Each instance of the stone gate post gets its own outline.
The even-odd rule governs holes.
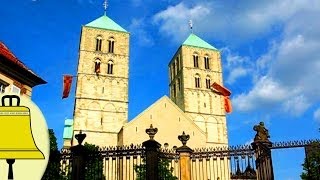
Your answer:
[[[158,180],[159,176],[158,168],[159,160],[159,150],[161,146],[158,142],[154,140],[154,135],[157,133],[158,129],[153,127],[151,123],[150,128],[146,129],[146,133],[149,135],[150,139],[142,143],[143,147],[145,147],[146,161],[146,176],[148,180]]]
[[[72,167],[71,180],[84,180],[85,178],[85,151],[84,146],[80,143],[82,143],[86,136],[86,134],[82,134],[82,131],[80,131],[80,133],[75,135],[76,140],[77,138],[78,143],[79,144],[70,148],[72,155]]]
[[[187,142],[190,138],[190,136],[185,134],[184,130],[182,134],[183,135],[179,135],[178,138],[182,143],[183,145],[175,150],[179,153],[180,163],[180,176],[181,180],[191,180],[191,166],[190,157],[193,150],[187,146],[186,145]]]
[[[270,136],[268,130],[264,127],[264,123],[260,121],[259,125],[255,125],[253,129],[257,132],[255,136],[254,141],[252,144],[252,146],[255,152],[256,159],[257,179],[260,180],[274,180],[274,176],[273,169],[271,153],[272,142],[269,141]]]

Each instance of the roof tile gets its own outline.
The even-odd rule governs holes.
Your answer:
[[[118,31],[123,32],[127,32],[126,30],[116,23],[111,19],[108,16],[104,15],[95,20],[85,25],[87,27],[99,28],[104,29]]]
[[[209,49],[216,50],[217,50],[217,49],[197,36],[196,35],[192,33],[193,34],[190,34],[188,38],[184,41],[183,45],[192,46],[196,47]]]

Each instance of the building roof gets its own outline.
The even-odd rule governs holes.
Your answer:
[[[192,35],[191,33],[187,39],[186,39],[182,45],[191,46],[195,47],[204,48],[208,49],[217,50],[217,49],[197,36],[196,35],[192,33]]]
[[[91,22],[85,25],[86,27],[90,27],[103,29],[117,31],[123,32],[127,32],[127,31],[111,19],[108,16],[104,15]]]
[[[18,72],[25,73],[23,78],[31,77],[34,82],[33,86],[39,84],[45,84],[46,82],[37,75],[31,70],[14,55],[4,43],[0,41],[0,57],[2,57],[4,58],[0,58],[0,64],[3,66],[2,64],[8,65],[17,70],[23,70]]]
[[[63,134],[63,139],[72,139],[73,135],[73,119],[66,119],[65,122]]]
[[[0,55],[4,56],[6,59],[10,61],[15,63],[18,66],[24,69],[29,71],[29,69],[14,55],[3,42],[0,42]]]

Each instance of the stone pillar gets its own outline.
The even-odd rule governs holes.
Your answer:
[[[178,138],[182,143],[183,145],[175,150],[179,153],[180,163],[180,179],[183,180],[191,180],[191,166],[190,157],[193,150],[187,146],[186,145],[187,141],[189,140],[190,136],[185,134],[184,130],[182,134],[183,135],[179,135]]]
[[[257,133],[252,144],[252,146],[255,152],[256,159],[257,179],[258,180],[274,180],[274,176],[273,169],[271,153],[272,142],[269,141],[270,136],[268,130],[264,127],[264,123],[260,121],[259,125],[255,125],[253,129],[257,132]]]
[[[161,146],[161,144],[154,140],[154,135],[157,133],[158,129],[153,127],[151,123],[150,128],[146,129],[146,133],[149,135],[150,139],[142,143],[143,147],[145,147],[146,163],[146,176],[148,180],[158,180],[159,178],[158,166],[159,162],[159,150]]]
[[[77,139],[78,143],[79,144],[70,148],[72,155],[72,167],[71,180],[84,180],[85,178],[85,151],[84,146],[80,143],[82,143],[86,136],[86,134],[82,134],[82,131],[80,131],[80,133],[75,135],[75,138]]]

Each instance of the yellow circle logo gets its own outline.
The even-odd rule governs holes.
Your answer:
[[[50,146],[48,128],[44,117],[42,113],[35,103],[32,102],[30,98],[11,94],[0,94],[0,154],[0,180],[5,179],[26,180],[34,180],[41,179],[46,169],[48,163],[50,151]]]

